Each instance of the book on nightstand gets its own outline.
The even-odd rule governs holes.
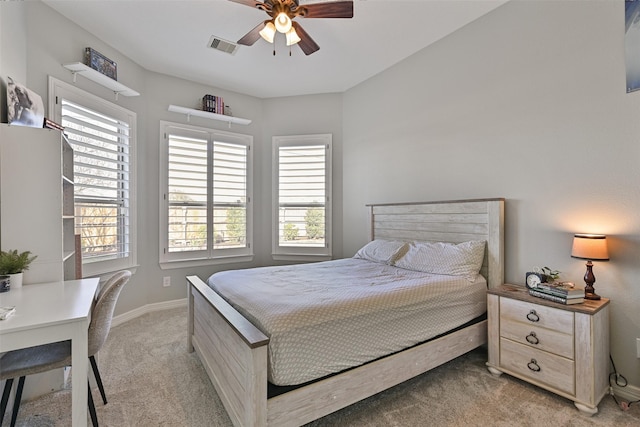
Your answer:
[[[568,282],[560,282],[558,283],[541,283],[536,286],[536,290],[543,291],[549,293],[555,294],[559,296],[567,298],[578,297],[584,297],[585,293],[584,288],[580,287],[575,287],[574,283]]]
[[[567,305],[583,303],[584,301],[584,295],[575,297],[567,297],[559,296],[555,294],[547,292],[540,288],[536,289],[529,289],[528,291],[530,295],[563,304]]]

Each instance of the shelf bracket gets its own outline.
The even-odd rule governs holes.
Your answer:
[[[189,113],[186,114],[187,118],[187,122],[190,123],[190,120],[191,114]]]
[[[77,72],[72,72],[72,82],[75,84],[77,80]]]
[[[118,101],[118,97],[119,93],[118,91],[114,91],[115,97],[115,101]]]

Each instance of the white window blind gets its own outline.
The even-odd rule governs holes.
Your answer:
[[[161,131],[166,144],[166,160],[162,160],[166,173],[166,202],[164,210],[166,225],[160,239],[165,243],[161,254],[161,262],[207,260],[251,255],[251,187],[250,182],[252,159],[251,151],[252,136],[242,135],[162,122]]]
[[[330,187],[331,135],[310,135],[306,136],[274,137],[274,154],[277,177],[276,181],[277,207],[277,235],[273,237],[277,244],[273,251],[278,254],[330,255]]]
[[[81,235],[83,263],[129,257],[131,249],[130,244],[130,128],[128,123],[75,103],[63,98],[61,102],[61,121],[74,152],[75,210],[77,232]]]

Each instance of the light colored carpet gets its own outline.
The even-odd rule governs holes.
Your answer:
[[[600,412],[591,418],[580,414],[569,401],[506,375],[494,377],[485,369],[486,351],[478,349],[412,380],[314,422],[308,426],[398,426],[568,426],[640,426],[640,405],[632,405],[628,412],[621,411],[609,395],[599,405]],[[103,406],[97,388],[93,392],[100,426],[189,426],[200,427],[231,426],[230,421],[195,353],[186,353],[186,308],[179,308],[145,315],[113,328],[106,344],[99,356],[99,363],[109,403]],[[18,420],[18,426],[70,426],[70,390],[62,390],[22,404]],[[6,415],[4,425],[10,425]]]

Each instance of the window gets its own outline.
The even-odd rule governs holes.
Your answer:
[[[247,261],[252,255],[251,219],[252,215],[251,202],[252,136],[165,122],[161,122],[162,153],[161,168],[164,172],[162,179],[161,263],[188,261],[192,266],[221,261]]]
[[[133,268],[136,264],[135,201],[134,166],[136,114],[128,110],[50,77],[49,85],[51,108],[57,121],[65,127],[65,133],[74,152],[74,192],[76,233],[81,234],[83,270],[85,277],[126,268]]]
[[[319,135],[289,136],[273,136],[274,182],[274,221],[273,251],[275,259],[317,259],[318,256],[331,257],[331,154],[332,138],[330,133]]]

